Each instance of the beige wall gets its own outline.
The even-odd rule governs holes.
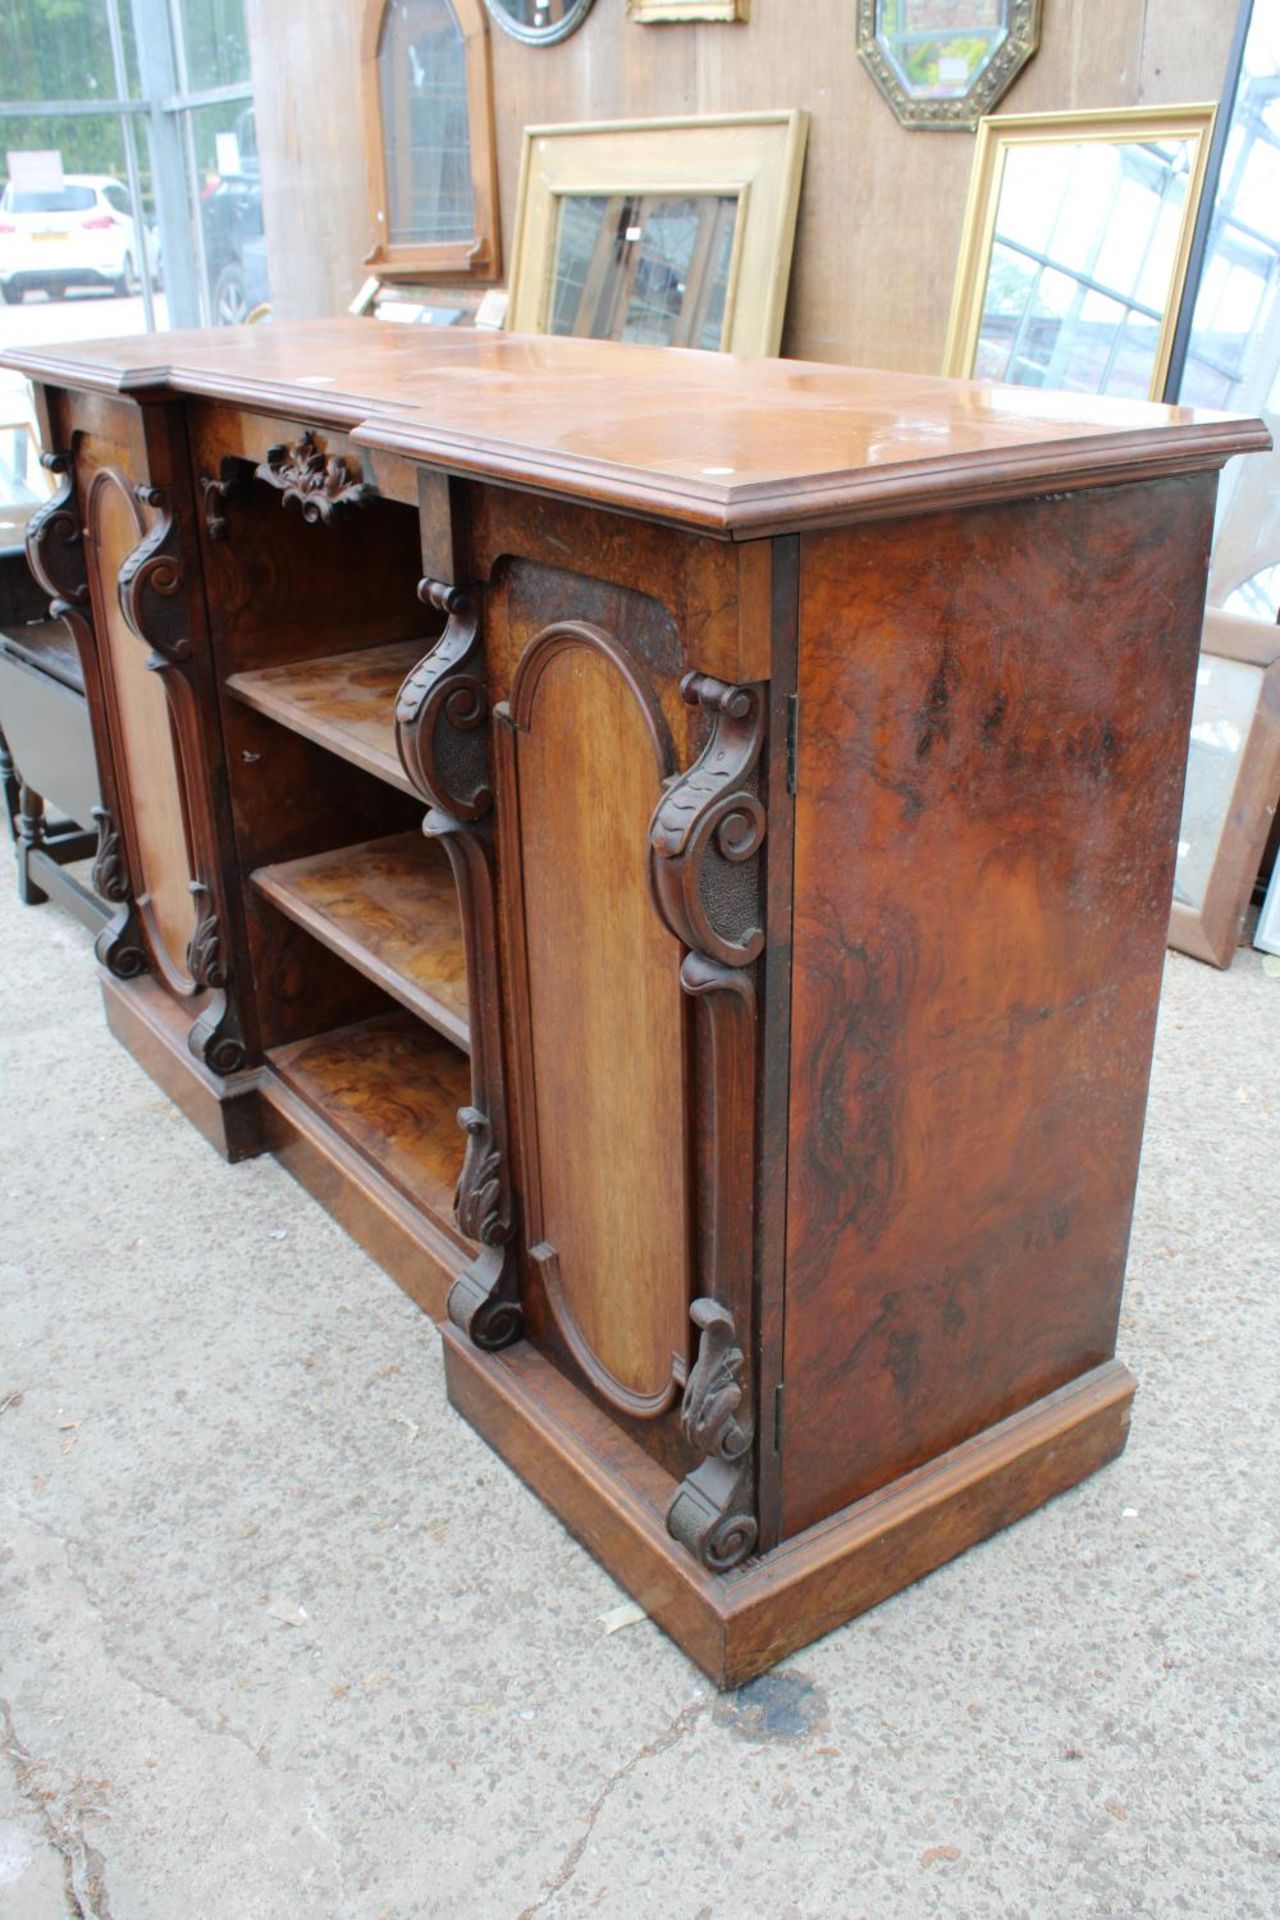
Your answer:
[[[504,253],[509,260],[522,127],[529,123],[791,107],[807,108],[812,124],[783,352],[794,356],[931,372],[939,368],[973,144],[968,134],[903,131],[854,52],[856,0],[753,0],[749,25],[640,27],[625,18],[625,0],[598,0],[584,26],[566,42],[547,49],[530,48],[492,31]],[[360,283],[366,239],[358,56],[363,0],[249,0],[273,295],[282,318],[341,311]],[[1041,49],[1001,104],[1007,112],[1169,103],[1218,97],[1235,10],[1234,0],[1044,0]]]

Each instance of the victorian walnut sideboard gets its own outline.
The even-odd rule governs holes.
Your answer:
[[[444,1327],[449,1394],[460,1410],[717,1683],[736,1684],[1076,1482],[1121,1450],[1134,1383],[1114,1354],[1168,911],[1217,476],[1226,457],[1268,444],[1257,421],[923,378],[554,339],[426,333],[349,321],[166,336],[9,355],[36,383],[58,493],[31,528],[30,560],[79,645],[102,779],[97,884],[115,909],[96,945],[112,1029],[231,1159],[269,1148]]]

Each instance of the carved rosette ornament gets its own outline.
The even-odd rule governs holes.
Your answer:
[[[505,1090],[502,1062],[492,830],[493,797],[488,762],[488,701],[483,678],[477,595],[430,578],[419,583],[419,598],[447,617],[441,639],[403,681],[396,703],[396,744],[408,778],[429,807],[423,832],[441,842],[449,859],[459,895],[470,1011],[472,1101],[457,1114],[467,1142],[454,1205],[458,1228],[481,1249],[455,1279],[446,1304],[449,1316],[479,1348],[494,1352],[518,1339],[524,1331],[514,1247],[515,1216],[510,1182]]]
[[[712,1572],[725,1572],[745,1559],[756,1544],[755,1485],[748,1357],[743,1345],[751,1324],[754,1175],[754,1097],[757,1015],[755,965],[765,945],[761,860],[768,822],[760,795],[760,761],[765,735],[765,689],[758,684],[733,685],[693,672],[680,683],[683,698],[709,715],[712,732],[694,764],[667,786],[650,827],[650,873],[653,898],[666,927],[688,949],[679,972],[682,988],[700,1007],[706,1026],[710,1084],[702,1107],[709,1136],[701,1161],[707,1186],[703,1210],[710,1223],[704,1293],[690,1307],[701,1342],[682,1400],[681,1425],[687,1443],[704,1458],[679,1486],[667,1514],[668,1530]]]
[[[189,883],[196,909],[196,924],[187,948],[186,963],[194,993],[208,991],[214,996],[188,1032],[188,1049],[213,1072],[224,1076],[243,1070],[247,1058],[240,1019],[223,953],[214,885],[204,876],[217,871],[217,831],[207,808],[208,781],[202,775],[207,760],[197,662],[187,616],[181,541],[166,489],[146,485],[135,488],[136,499],[157,516],[149,530],[123,561],[117,577],[119,605],[130,630],[151,650],[147,664],[162,680],[172,722],[181,783],[187,803],[196,809],[187,822],[193,863],[198,877]]]
[[[322,440],[308,428],[294,444],[272,446],[254,475],[282,493],[284,507],[299,510],[309,524],[328,524],[336,517],[373,499],[378,489],[364,481],[362,468],[358,460],[346,455],[329,455]]]
[[[29,522],[26,539],[28,561],[35,578],[50,596],[52,617],[64,619],[73,637],[81,663],[100,779],[106,805],[93,811],[100,838],[92,876],[95,889],[117,908],[110,921],[98,932],[94,944],[97,961],[119,979],[132,979],[146,970],[148,964],[116,820],[114,774],[105,724],[101,670],[89,608],[90,597],[83,525],[75,500],[73,455],[69,450],[42,454],[41,465],[61,478],[57,491]]]

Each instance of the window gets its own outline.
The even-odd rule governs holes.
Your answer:
[[[367,163],[373,243],[367,262],[382,276],[438,272],[493,277],[499,264],[488,29],[480,0],[367,0],[364,53]]]
[[[5,308],[39,304],[38,315],[0,315],[0,340],[124,333],[160,325],[203,325],[240,319],[267,297],[266,252],[253,126],[246,0],[0,0],[0,155],[17,154],[5,212],[51,216],[81,212],[101,217],[72,238],[34,241],[19,228],[0,234],[0,290]],[[76,309],[101,302],[92,318]]]
[[[95,203],[93,188],[68,184],[57,190],[23,190],[10,188],[6,194],[6,210],[18,214],[70,213],[91,210]]]

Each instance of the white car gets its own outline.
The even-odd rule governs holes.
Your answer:
[[[44,289],[53,299],[62,298],[70,286],[109,286],[121,294],[138,290],[144,245],[154,268],[158,250],[153,236],[145,234],[141,245],[126,189],[118,180],[106,175],[65,175],[60,188],[36,189],[6,185],[0,201],[0,293],[7,304],[18,304],[29,289]]]

